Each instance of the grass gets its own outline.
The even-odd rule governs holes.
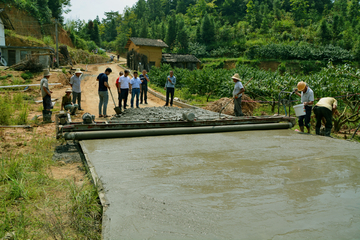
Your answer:
[[[0,94],[0,125],[23,125],[28,123],[29,122],[28,118],[29,112],[28,101],[23,100],[31,98],[25,93],[19,93],[12,95],[12,96],[6,93],[7,94],[5,94],[1,96]]]

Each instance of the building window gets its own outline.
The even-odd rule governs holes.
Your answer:
[[[24,60],[28,54],[28,52],[26,51],[20,51],[20,60]]]

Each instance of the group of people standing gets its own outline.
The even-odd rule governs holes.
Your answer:
[[[148,88],[148,84],[150,80],[146,70],[141,71],[143,72],[139,76],[137,71],[134,71],[133,75],[134,76],[130,77],[130,70],[124,70],[124,72],[119,72],[119,76],[116,81],[115,84],[118,93],[119,107],[123,109],[123,110],[127,109],[128,94],[131,94],[131,101],[130,99],[131,108],[134,108],[134,104],[138,108],[140,107],[139,104],[148,104],[147,98]],[[108,82],[108,76],[112,72],[112,68],[107,68],[104,73],[99,74],[96,81],[99,81],[99,117],[109,117],[107,114],[108,94],[108,90],[110,90],[110,86]],[[173,106],[173,101],[176,81],[176,77],[173,75],[173,71],[170,72],[165,85],[166,93],[166,102],[165,106],[168,106],[170,101],[170,106]]]

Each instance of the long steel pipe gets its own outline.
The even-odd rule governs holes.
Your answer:
[[[208,133],[226,132],[237,131],[262,130],[280,129],[284,129],[291,128],[293,124],[289,123],[280,123],[258,124],[231,125],[225,126],[215,126],[176,128],[166,128],[148,129],[126,130],[121,130],[85,132],[69,132],[64,134],[65,140],[82,140],[97,139],[114,138],[137,137],[148,136],[171,135],[187,134]]]

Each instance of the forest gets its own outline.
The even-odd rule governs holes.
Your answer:
[[[162,39],[170,46],[165,51],[176,53],[189,53],[201,58],[206,57],[244,57],[248,59],[290,59],[338,61],[358,61],[360,57],[359,19],[360,1],[350,0],[228,0],[139,0],[134,6],[126,8],[122,13],[116,11],[106,12],[104,19],[95,18],[87,21],[77,20],[66,21],[64,28],[69,31],[76,44],[76,39],[83,39],[93,41],[102,48],[114,50],[120,53],[125,51],[124,47],[129,37],[138,37]]]

